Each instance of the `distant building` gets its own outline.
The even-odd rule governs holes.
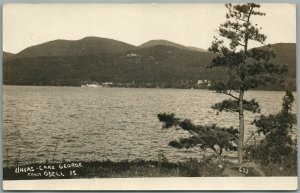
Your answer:
[[[129,57],[133,57],[140,56],[138,54],[134,53],[129,53],[125,56]]]
[[[209,80],[198,80],[197,84],[210,84],[212,82]]]
[[[110,86],[114,83],[112,82],[103,82],[102,85],[105,86]]]
[[[198,80],[197,84],[202,84],[204,82],[202,80]]]
[[[87,87],[96,88],[100,87],[101,89],[102,86],[98,84],[84,84],[80,86],[83,87]]]

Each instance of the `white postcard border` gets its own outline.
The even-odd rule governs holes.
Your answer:
[[[3,189],[6,190],[298,190],[298,177],[178,177],[166,177],[164,178],[99,178],[85,179],[43,180],[33,180],[7,180],[3,181]]]

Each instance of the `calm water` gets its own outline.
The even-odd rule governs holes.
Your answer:
[[[198,156],[197,152],[193,151],[179,150],[167,146],[169,141],[183,137],[187,137],[188,133],[180,130],[170,129],[163,129],[156,115],[162,112],[174,113],[178,116],[184,118],[191,118],[196,124],[211,124],[216,123],[221,126],[238,126],[237,114],[223,113],[216,115],[216,111],[210,108],[213,103],[220,101],[228,97],[205,90],[156,89],[116,88],[92,88],[70,87],[46,87],[24,86],[4,86],[3,104],[4,136],[4,160],[9,159],[11,162],[17,158],[25,163],[34,161],[43,162],[47,160],[52,160],[55,147],[57,153],[55,160],[104,160],[108,159],[115,160],[134,159],[138,158],[149,159],[157,159],[162,152],[169,160],[176,161]],[[275,113],[280,110],[284,92],[264,91],[251,91],[246,94],[246,98],[254,97],[260,102],[263,114]],[[254,128],[251,123],[256,115],[246,112],[246,127],[248,131]],[[56,137],[60,137],[56,147]]]

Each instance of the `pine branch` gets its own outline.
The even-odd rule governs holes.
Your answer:
[[[248,21],[240,18],[237,19],[241,21],[247,22]]]
[[[184,120],[177,118],[172,114],[162,113],[158,115],[159,120],[165,124],[171,125],[176,127],[176,126],[191,133],[193,135],[188,138],[183,138],[169,142],[169,145],[175,148],[191,148],[197,146],[201,147],[203,149],[207,148],[212,149],[219,157],[222,153],[222,151],[225,147],[225,149],[236,150],[236,144],[238,137],[238,130],[231,127],[229,128],[222,127],[218,127],[215,125],[196,125],[192,123],[189,119],[184,119]],[[219,152],[214,146],[218,146]],[[164,125],[163,128],[167,128]]]
[[[229,100],[223,100],[222,102],[216,103],[213,106],[212,104],[212,108],[217,110],[220,112],[224,111],[227,112],[238,112],[240,111],[239,106],[239,101],[235,100],[227,99]],[[244,110],[249,111],[253,113],[260,113],[260,108],[259,103],[253,99],[249,101],[243,100],[243,102]]]
[[[231,90],[230,89],[229,93],[226,91],[217,91],[217,93],[221,93],[232,97],[233,98],[237,100],[239,100],[239,98],[231,94]]]
[[[243,47],[245,47],[245,45],[241,43],[238,42],[239,45]]]
[[[247,139],[244,143],[244,151],[246,148],[246,146],[252,137],[257,133],[258,133],[258,130],[257,130],[253,132],[252,133]]]

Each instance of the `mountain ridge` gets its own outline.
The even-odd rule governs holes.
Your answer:
[[[106,38],[102,38],[98,37],[89,36],[78,40],[66,40],[60,39],[54,40],[33,46],[26,48],[15,55],[15,57],[29,57],[50,56],[75,56],[96,55],[102,53],[120,53],[135,49],[135,46],[116,40]]]
[[[43,49],[33,48],[35,49],[27,48],[13,56],[9,60],[4,61],[3,72],[3,80],[4,84],[21,85],[46,85],[69,86],[79,86],[85,82],[93,81],[96,82],[109,82],[120,83],[136,87],[144,87],[153,86],[177,88],[197,88],[197,81],[202,79],[212,81],[225,79],[224,70],[219,68],[213,69],[206,68],[213,58],[215,54],[208,52],[202,52],[189,50],[176,45],[159,45],[161,41],[149,46],[134,46],[114,40],[94,37],[87,37],[79,40],[75,40],[75,52],[68,46],[70,42],[63,40],[54,40],[54,45],[62,45],[67,44],[66,55],[47,52]],[[275,63],[285,63],[289,65],[289,72],[288,77],[294,81],[296,77],[296,44],[277,43],[272,46],[277,55]],[[79,52],[78,48],[89,48],[90,52]],[[45,56],[40,53],[33,53],[37,51],[44,50]],[[124,46],[120,50],[119,45]],[[96,47],[101,44],[101,48]],[[108,48],[109,52],[104,49]],[[53,49],[51,46],[48,48]],[[134,82],[134,85],[130,84]]]
[[[156,46],[157,45],[163,45],[175,47],[181,49],[186,49],[192,51],[199,51],[201,52],[206,50],[197,47],[187,46],[182,45],[177,43],[166,40],[159,39],[155,40],[150,40],[138,46],[130,44],[117,40],[112,39],[93,36],[89,36],[76,40],[57,39],[28,47],[13,55],[16,57],[28,57],[51,56],[62,56],[69,55],[67,56],[88,55],[93,55],[105,52],[106,53],[119,53],[124,52],[133,51],[140,48]],[[94,51],[90,51],[91,47],[95,50],[95,47],[102,48]],[[68,50],[63,50],[62,48],[66,49]]]
[[[14,56],[15,54],[8,52],[3,51],[3,61],[5,61],[10,58]]]
[[[140,48],[150,47],[160,45],[176,47],[176,48],[189,50],[192,51],[198,51],[200,52],[207,51],[201,48],[190,46],[186,46],[173,42],[167,40],[159,39],[153,39],[155,40],[150,40],[138,46]]]

